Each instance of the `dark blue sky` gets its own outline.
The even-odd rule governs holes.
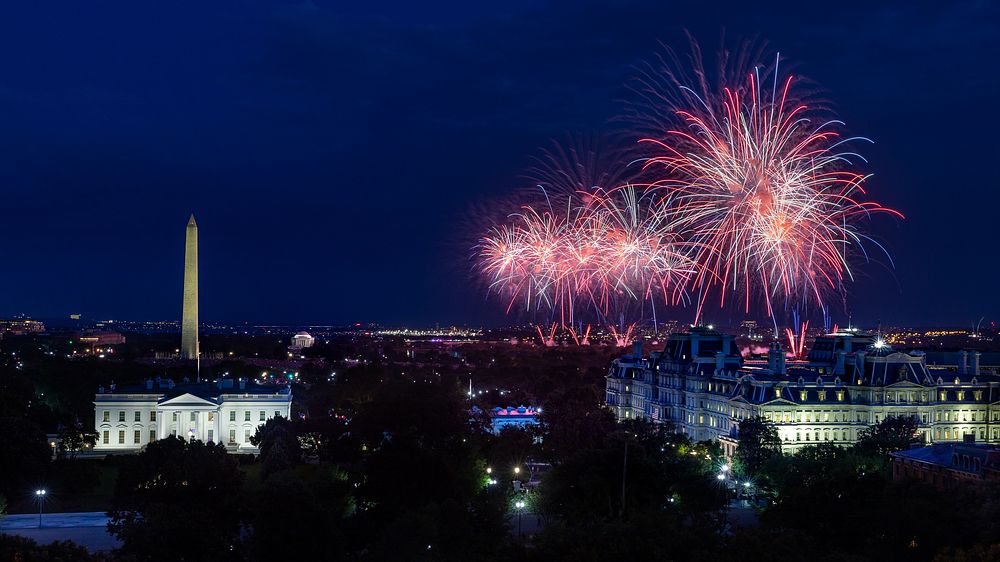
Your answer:
[[[600,131],[614,114],[633,66],[656,51],[659,41],[682,50],[688,28],[710,52],[722,36],[762,38],[826,91],[850,132],[876,140],[865,150],[873,198],[904,211],[907,221],[878,220],[873,230],[892,247],[897,269],[863,268],[851,300],[856,319],[894,323],[969,323],[980,316],[1000,317],[996,229],[1000,196],[997,94],[1000,83],[1000,17],[996,2],[790,3],[784,6],[690,2],[463,2],[458,4],[281,2],[146,2],[10,2],[0,19],[0,211],[5,226],[0,231],[6,274],[0,276],[0,314],[166,319],[180,316],[184,225],[192,211],[200,224],[202,320],[291,322],[492,323],[503,318],[480,290],[470,286],[465,247],[469,208],[521,186],[518,176],[540,145],[573,131]]]

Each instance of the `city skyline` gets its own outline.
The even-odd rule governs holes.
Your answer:
[[[1000,316],[1000,297],[989,285],[997,266],[990,262],[991,177],[981,165],[997,148],[988,112],[981,112],[998,80],[977,63],[998,53],[995,8],[968,2],[945,9],[901,4],[871,10],[848,6],[838,22],[817,24],[817,12],[744,7],[726,14],[702,14],[696,7],[652,8],[594,6],[572,10],[511,5],[501,14],[473,7],[384,12],[319,4],[306,6],[262,5],[239,12],[219,6],[157,14],[174,26],[142,27],[152,9],[118,4],[89,13],[44,14],[31,6],[18,7],[22,21],[40,23],[10,30],[1,41],[31,50],[33,61],[11,64],[0,102],[9,117],[0,136],[9,151],[0,177],[11,192],[3,241],[19,271],[0,282],[0,315],[62,316],[177,319],[182,241],[175,225],[193,210],[202,221],[201,317],[209,321],[412,325],[455,324],[492,326],[525,321],[504,315],[472,279],[466,239],[479,233],[469,211],[524,186],[519,176],[539,147],[572,131],[600,130],[614,113],[631,69],[663,44],[683,50],[687,28],[709,51],[725,37],[758,37],[786,56],[795,72],[816,82],[835,104],[851,133],[874,138],[865,170],[880,199],[907,215],[907,221],[878,225],[874,233],[891,247],[896,270],[865,269],[849,297],[856,323],[963,326]],[[108,42],[81,41],[73,54],[46,45],[47,35],[88,36],[97,28]],[[816,33],[855,40],[837,50],[812,44]],[[708,312],[706,319],[737,322],[744,314]],[[683,321],[693,318],[692,309],[673,309],[662,316]],[[927,78],[927,69],[948,68],[947,81]],[[929,114],[948,125],[939,131],[927,127]],[[578,47],[545,51],[546,40]],[[568,37],[590,36],[594,46],[578,45]],[[501,39],[515,32],[522,42],[515,47]],[[371,35],[386,39],[377,46],[363,40]]]

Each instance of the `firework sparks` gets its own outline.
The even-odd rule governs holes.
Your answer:
[[[815,304],[827,314],[827,300],[852,280],[851,257],[865,254],[866,243],[878,244],[862,233],[857,224],[874,213],[902,214],[865,198],[865,177],[852,168],[862,158],[845,147],[857,138],[843,138],[840,121],[819,118],[823,115],[796,95],[793,77],[781,77],[776,62],[770,71],[755,67],[714,88],[699,65],[687,84],[668,71],[647,79],[641,96],[652,108],[639,128],[646,134],[632,154],[613,151],[600,154],[592,147],[547,150],[531,173],[542,196],[489,231],[477,244],[477,270],[488,282],[490,291],[506,299],[508,312],[520,302],[527,311],[549,311],[550,319],[565,327],[584,314],[613,327],[617,318],[616,340],[631,333],[624,318],[638,308],[656,315],[656,306],[694,305],[697,322],[710,295],[718,295],[720,308],[737,295],[745,312],[759,299],[773,320],[782,309],[795,315]],[[629,179],[627,163],[639,161],[641,182]]]
[[[793,95],[793,77],[780,78],[775,66],[770,83],[765,87],[758,71],[748,73],[742,83],[725,87],[716,95],[684,88],[686,95],[668,99],[687,99],[687,106],[673,108],[678,127],[663,130],[663,139],[642,139],[657,153],[645,160],[646,171],[661,175],[651,185],[666,191],[672,230],[688,233],[701,268],[693,282],[701,294],[698,311],[713,287],[719,287],[720,307],[725,305],[727,294],[741,295],[743,310],[749,312],[754,296],[762,296],[768,314],[774,318],[778,301],[788,310],[824,304],[825,298],[853,278],[848,257],[870,240],[856,228],[857,221],[874,213],[902,214],[874,202],[862,201],[866,177],[849,169],[861,157],[844,149],[847,142],[861,139],[844,139],[837,129],[842,123],[832,120],[816,124],[815,112]]]

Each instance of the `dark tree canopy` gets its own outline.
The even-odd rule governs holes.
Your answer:
[[[302,461],[302,452],[294,424],[286,418],[279,416],[267,420],[265,424],[258,426],[254,435],[250,439],[250,443],[260,448],[260,460],[263,465],[263,472],[265,477],[298,464]]]
[[[230,559],[238,543],[240,526],[240,506],[243,475],[237,468],[236,460],[220,445],[209,445],[198,441],[190,442],[171,436],[149,444],[145,450],[137,455],[123,459],[109,513],[109,531],[122,541],[122,553],[140,560],[181,560]]]
[[[738,444],[735,454],[735,461],[740,472],[747,476],[755,477],[760,474],[764,466],[769,460],[782,454],[782,443],[776,427],[760,416],[756,416],[740,421],[738,431]]]
[[[859,450],[867,453],[884,455],[889,453],[907,449],[913,444],[918,442],[917,433],[917,419],[910,417],[901,417],[890,416],[873,426],[863,429],[859,433],[856,446]]]

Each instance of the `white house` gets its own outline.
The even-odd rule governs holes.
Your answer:
[[[258,449],[250,443],[250,437],[254,435],[257,427],[275,416],[290,417],[291,393],[288,386],[260,385],[241,380],[223,379],[216,382],[193,383],[188,381],[176,384],[171,380],[158,377],[141,386],[100,388],[95,397],[95,428],[98,435],[94,451],[108,453],[137,452],[148,443],[172,434],[191,440],[220,443],[233,453],[257,453]]]

